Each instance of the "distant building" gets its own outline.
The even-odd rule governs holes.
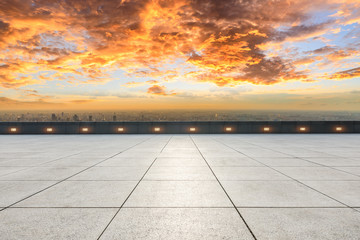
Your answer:
[[[73,117],[73,121],[77,121],[75,122],[79,121],[79,117],[75,114]]]
[[[118,120],[117,119],[116,115],[113,115],[113,120],[114,122]]]
[[[51,121],[57,121],[57,119],[56,114],[52,113],[51,117]]]
[[[89,115],[88,120],[90,121],[94,120],[93,119],[92,115]]]

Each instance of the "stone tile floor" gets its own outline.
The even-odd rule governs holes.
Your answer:
[[[360,135],[352,134],[242,135],[229,135],[32,135],[0,136],[0,239],[158,239],[282,239],[286,240],[293,239],[360,239]]]

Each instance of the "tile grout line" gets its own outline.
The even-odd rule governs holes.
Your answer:
[[[241,219],[252,236],[255,240],[257,240],[257,239],[250,227],[247,223],[244,218],[240,212],[237,208],[235,204],[230,197],[221,183],[205,158],[195,142],[192,136],[190,134],[189,136],[190,138],[197,149],[205,162],[209,168],[213,175],[216,179],[218,183],[226,195]]]
[[[153,137],[149,138],[148,138],[140,142],[139,142],[132,146],[122,151],[107,158],[97,163],[82,170],[68,177],[53,184],[47,187],[32,194],[24,198],[13,203],[2,209],[0,209],[0,212],[6,209],[10,208],[14,205],[19,203],[31,197],[55,186],[77,175],[91,168],[116,156],[138,145],[152,138]]]
[[[143,179],[147,173],[153,165],[157,159],[159,157],[155,157],[155,158],[143,175],[136,185],[134,187],[127,197],[118,209],[100,234],[97,240],[99,240],[111,224],[112,222],[118,214],[125,204],[137,187]],[[164,146],[161,150],[160,153],[161,153],[168,144],[172,138],[173,137],[171,134],[171,136]]]
[[[260,162],[253,158],[231,147],[226,144],[219,141],[215,139],[214,140],[224,145],[225,146],[230,148],[238,152],[239,153],[243,154],[246,156],[247,156],[253,160],[258,162],[271,169],[287,177],[300,184],[305,186],[310,189],[323,195],[351,209],[357,211],[357,210],[350,206],[328,195],[314,188],[309,186],[301,181],[291,177],[282,172],[267,165],[261,162]]]

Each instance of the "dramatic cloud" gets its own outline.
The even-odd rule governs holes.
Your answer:
[[[313,66],[330,71],[328,76],[335,76],[333,68],[347,63],[351,69],[357,64],[360,52],[355,44],[360,36],[355,30],[360,23],[360,4],[358,0],[187,0],[66,0],[60,1],[38,0],[1,0],[0,5],[0,87],[8,89],[20,89],[30,85],[49,85],[76,86],[80,84],[95,85],[116,81],[122,92],[128,87],[153,85],[149,88],[148,93],[160,95],[174,95],[164,90],[168,83],[177,81],[187,84],[210,83],[219,87],[232,87],[245,84],[262,85],[273,85],[295,81],[310,82],[317,76],[324,76]],[[346,38],[343,32],[354,32]]]
[[[149,87],[147,93],[153,94],[156,95],[161,95],[166,96],[171,95],[175,95],[177,94],[173,92],[167,93],[166,91],[166,87],[157,85],[152,85],[154,86]]]
[[[328,79],[340,80],[343,79],[349,79],[353,78],[360,77],[360,67],[356,68],[343,71],[337,72],[329,76]]]

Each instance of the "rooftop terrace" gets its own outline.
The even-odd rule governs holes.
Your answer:
[[[200,134],[169,135],[165,134],[131,135],[0,135],[0,239],[205,239],[307,239],[360,239],[360,134]]]

